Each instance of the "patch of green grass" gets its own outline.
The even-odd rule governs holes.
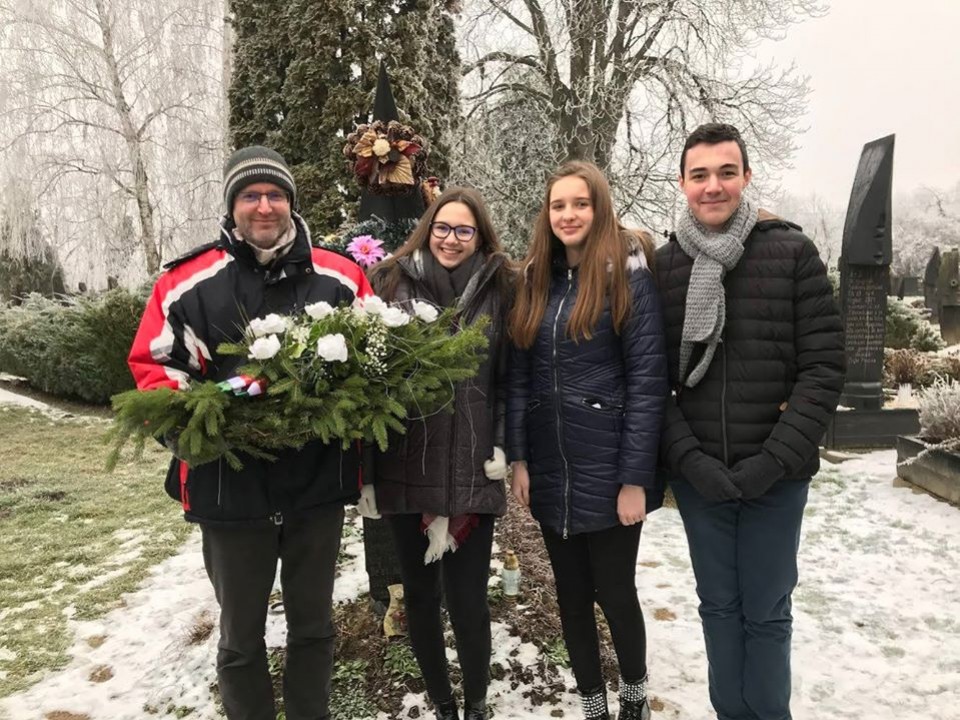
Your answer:
[[[140,463],[119,465],[111,475],[103,470],[107,449],[101,442],[107,426],[102,420],[54,419],[25,408],[0,405],[0,573],[0,698],[27,687],[45,671],[61,668],[70,660],[66,652],[75,639],[68,633],[67,618],[94,619],[123,604],[122,594],[135,590],[150,568],[176,551],[191,528],[180,519],[180,507],[166,496],[161,487],[170,455],[160,447],[148,447]]]

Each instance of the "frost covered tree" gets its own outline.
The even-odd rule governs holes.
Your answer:
[[[541,121],[525,130],[538,133],[546,124],[555,146],[551,156],[591,159],[607,171],[618,191],[620,212],[643,219],[668,218],[674,213],[678,154],[684,138],[697,124],[709,120],[732,122],[741,129],[755,159],[774,169],[790,157],[808,87],[791,66],[758,65],[747,52],[762,39],[782,36],[790,25],[823,10],[818,0],[541,0],[470,0],[461,34],[466,39],[464,100],[470,106],[480,104],[502,112],[505,96],[529,104]]]
[[[157,3],[144,0],[52,0],[41,3],[0,0],[0,27],[2,63],[0,70],[0,146],[27,159],[42,209],[54,204],[69,216],[66,223],[84,227],[87,256],[114,256],[121,266],[136,256],[141,264],[140,275],[156,273],[166,253],[176,246],[195,244],[199,238],[187,238],[186,225],[209,211],[209,194],[215,187],[221,156],[221,118],[217,115],[221,33],[220,2],[185,0]]]
[[[230,91],[230,121],[234,146],[263,142],[284,154],[296,177],[301,208],[315,235],[330,232],[340,226],[359,194],[346,169],[342,153],[345,136],[371,112],[380,58],[386,60],[398,110],[430,143],[430,170],[442,176],[447,172],[449,142],[459,117],[459,62],[449,5],[439,0],[405,0],[399,3],[382,0],[295,0],[280,5],[266,0],[233,0],[235,48]]]
[[[906,276],[922,276],[935,246],[945,250],[960,245],[960,182],[948,190],[924,187],[894,199],[894,251],[893,268],[898,274]]]

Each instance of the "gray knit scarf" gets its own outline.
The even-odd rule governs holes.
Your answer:
[[[686,298],[686,309],[680,348],[679,377],[687,387],[694,387],[705,375],[722,335],[725,323],[725,293],[723,282],[725,274],[736,266],[743,252],[743,244],[758,220],[758,210],[747,198],[743,198],[737,209],[720,232],[709,231],[696,219],[689,207],[681,218],[675,234],[682,250],[694,260]],[[706,347],[701,359],[685,379],[685,374],[695,343],[705,343]]]

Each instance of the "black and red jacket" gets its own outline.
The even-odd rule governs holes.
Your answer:
[[[232,376],[245,359],[216,353],[220,343],[240,341],[250,320],[270,314],[299,314],[307,304],[325,301],[336,306],[373,293],[360,267],[343,256],[311,246],[309,231],[302,219],[294,213],[298,234],[290,252],[267,266],[260,266],[249,246],[232,238],[232,220],[224,220],[220,239],[168,264],[153,289],[128,358],[138,388],[144,390],[165,386],[185,390],[191,381],[220,381]],[[330,503],[357,500],[360,454],[354,450],[342,451],[339,444],[313,441],[299,450],[282,451],[274,463],[241,456],[244,468],[236,472],[223,460],[191,468],[174,457],[165,482],[166,492],[183,504],[186,520],[214,524],[256,524],[279,523]]]

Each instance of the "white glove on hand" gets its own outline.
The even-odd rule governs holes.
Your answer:
[[[362,517],[370,519],[379,519],[382,517],[378,511],[375,496],[375,489],[373,485],[362,485],[360,493],[360,498],[357,505],[358,511]]]
[[[484,462],[484,470],[486,477],[492,480],[502,480],[507,477],[508,471],[505,454],[502,448],[495,446],[493,457]]]
[[[449,518],[445,516],[437,516],[427,527],[426,532],[428,539],[428,547],[425,553],[424,560],[425,565],[440,559],[447,550],[455,551],[457,547],[454,537],[448,533],[449,525]]]

